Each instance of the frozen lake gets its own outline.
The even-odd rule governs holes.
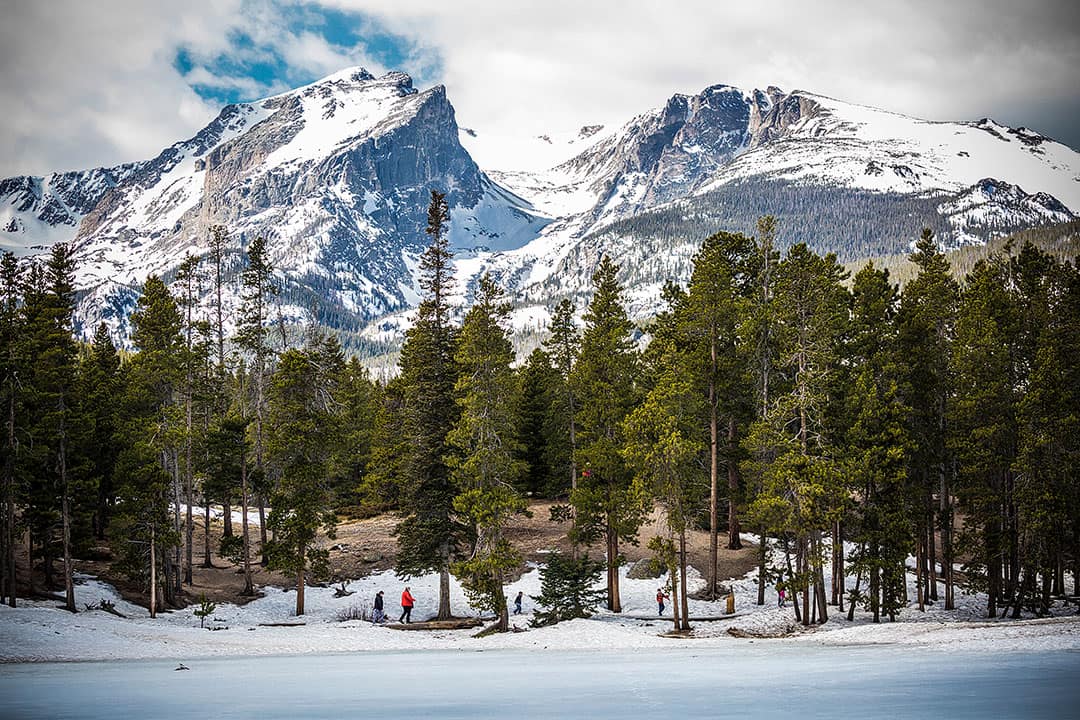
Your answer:
[[[793,711],[798,718],[1055,718],[1080,717],[1080,652],[1069,651],[978,654],[957,650],[903,646],[820,646],[803,643],[762,642],[715,648],[613,652],[500,651],[439,651],[197,659],[185,661],[189,671],[175,671],[176,660],[0,665],[0,717],[5,718],[245,718],[430,718],[540,718],[777,717]]]

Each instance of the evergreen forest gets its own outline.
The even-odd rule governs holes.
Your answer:
[[[597,264],[588,303],[559,302],[541,347],[515,358],[505,290],[484,276],[464,317],[456,312],[446,199],[433,190],[426,227],[431,243],[420,262],[422,296],[392,378],[376,378],[331,335],[309,327],[298,342],[279,329],[274,299],[284,288],[259,238],[239,257],[227,247],[228,229],[216,227],[205,256],[190,256],[172,278],[148,277],[130,319],[129,345],[119,346],[103,324],[86,343],[74,333],[75,270],[72,247],[58,243],[46,257],[24,263],[7,253],[0,264],[0,502],[0,599],[14,607],[18,598],[62,589],[67,609],[76,612],[72,562],[95,546],[109,544],[118,570],[148,593],[150,612],[189,604],[192,569],[219,553],[234,559],[251,595],[253,568],[262,565],[294,578],[297,616],[304,613],[304,586],[327,577],[327,545],[341,517],[395,513],[398,575],[440,574],[439,618],[450,618],[450,576],[461,582],[474,606],[496,617],[493,631],[509,630],[505,582],[523,563],[507,532],[533,498],[551,499],[552,515],[570,519],[573,553],[552,566],[607,583],[602,592],[564,577],[565,585],[618,613],[621,554],[650,514],[661,508],[668,534],[649,545],[671,573],[676,627],[688,628],[686,536],[706,528],[712,542],[705,594],[715,599],[725,592],[716,573],[718,547],[740,548],[750,535],[772,540],[758,545],[758,603],[764,603],[767,584],[784,583],[797,621],[807,625],[862,613],[877,623],[938,601],[951,609],[959,592],[985,592],[987,617],[1045,614],[1057,597],[1080,593],[1080,273],[1074,262],[1027,241],[1004,244],[967,262],[958,278],[928,228],[912,246],[902,290],[891,271],[872,262],[853,270],[801,241],[779,252],[777,219],[759,217],[753,235],[722,231],[701,239],[688,283],[665,288],[666,308],[644,328],[629,321],[617,264],[608,256]],[[225,274],[240,273],[243,305],[231,316],[220,301]],[[193,530],[224,508],[224,538],[197,547]],[[17,573],[21,557],[41,573]],[[260,516],[258,532],[247,528],[249,512]],[[915,597],[904,576],[914,567]]]

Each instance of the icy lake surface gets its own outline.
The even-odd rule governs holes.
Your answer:
[[[501,651],[470,652],[442,651],[190,659],[187,671],[176,671],[176,660],[0,665],[0,718],[18,718],[328,718],[513,718],[776,717],[793,711],[800,718],[1073,718],[1080,702],[1080,653],[1069,651],[974,654],[961,649],[869,645],[830,647],[773,642],[741,647],[611,652]]]

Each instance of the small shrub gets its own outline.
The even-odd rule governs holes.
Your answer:
[[[551,555],[546,566],[540,571],[541,583],[541,594],[533,597],[538,606],[546,609],[534,612],[533,627],[541,627],[574,618],[589,617],[605,596],[605,590],[594,589],[604,569],[604,563],[590,559],[587,555],[575,559],[555,553]]]
[[[357,620],[370,621],[371,617],[370,606],[366,602],[354,605],[338,612],[336,618],[338,622],[344,622]]]
[[[213,613],[216,609],[216,604],[208,600],[204,593],[200,597],[200,606],[192,612],[195,616],[200,618],[200,628],[205,628],[205,619]]]

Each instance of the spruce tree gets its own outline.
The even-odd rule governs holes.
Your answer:
[[[605,591],[594,589],[604,569],[604,563],[590,559],[588,555],[576,557],[568,557],[556,552],[549,556],[547,564],[540,569],[541,593],[533,598],[542,610],[536,610],[532,624],[535,628],[552,625],[564,620],[589,617],[605,597]]]
[[[77,455],[81,423],[77,381],[77,351],[72,331],[72,315],[74,308],[74,262],[70,248],[61,242],[53,247],[45,267],[44,279],[48,288],[41,296],[35,324],[29,328],[33,336],[34,356],[32,387],[36,419],[32,433],[41,461],[39,478],[44,491],[38,498],[46,504],[45,512],[59,515],[60,524],[66,609],[75,613],[72,556],[73,524],[78,505],[83,501]],[[49,543],[49,532],[46,528],[44,540]]]
[[[20,493],[16,475],[19,444],[17,437],[17,420],[21,401],[20,392],[23,358],[19,350],[24,332],[24,320],[20,308],[22,293],[21,279],[22,271],[13,253],[5,252],[0,260],[0,398],[2,405],[4,434],[0,454],[2,461],[0,484],[0,500],[3,504],[0,525],[0,603],[6,602],[12,607],[16,607],[16,555],[17,545],[16,534],[17,514],[16,507]]]
[[[705,479],[700,470],[700,456],[704,448],[700,440],[701,397],[691,383],[691,373],[686,372],[687,359],[671,348],[663,356],[660,376],[641,404],[626,417],[623,430],[626,440],[624,453],[634,471],[638,492],[656,500],[664,507],[670,538],[677,546],[673,547],[676,573],[671,574],[671,584],[681,602],[681,612],[675,612],[677,630],[689,631],[687,587],[687,531],[691,529],[701,510],[701,499],[704,495]]]
[[[937,590],[931,574],[934,565],[923,559],[933,555],[934,526],[940,527],[946,610],[954,607],[954,584],[952,570],[954,561],[951,462],[945,442],[948,434],[946,406],[951,391],[950,352],[953,341],[958,285],[950,276],[948,262],[938,249],[929,230],[924,230],[910,258],[920,270],[918,276],[904,287],[897,319],[899,355],[903,358],[907,372],[901,386],[904,401],[911,409],[908,427],[913,443],[908,474],[913,501],[919,505],[918,511],[912,513],[919,559],[916,570],[920,599],[937,599]],[[933,506],[932,497],[936,492],[939,500],[937,508]]]
[[[774,531],[794,533],[796,541],[796,568],[793,577],[789,572],[788,587],[803,592],[803,607],[799,616],[804,624],[827,621],[827,601],[824,584],[822,534],[830,530],[843,512],[844,496],[835,438],[830,436],[829,399],[841,363],[840,342],[846,330],[849,298],[841,283],[845,275],[833,256],[820,257],[801,244],[795,245],[777,269],[775,291],[777,369],[794,378],[787,392],[776,397],[765,418],[757,422],[748,441],[757,458],[761,487],[754,504],[756,518],[772,521]]]
[[[460,335],[456,358],[460,373],[456,386],[460,414],[446,441],[454,451],[450,457],[453,483],[461,490],[453,503],[453,508],[465,518],[475,537],[469,557],[451,565],[474,605],[495,613],[497,619],[492,631],[504,632],[509,629],[508,609],[503,588],[506,575],[522,563],[520,553],[512,546],[506,534],[507,525],[513,517],[526,511],[526,504],[515,488],[525,469],[515,435],[514,409],[519,392],[518,379],[511,368],[514,353],[503,325],[509,316],[509,307],[503,300],[503,294],[488,274],[480,279],[475,301],[465,318]]]
[[[261,542],[264,548],[267,542],[266,531],[265,497],[273,489],[262,483],[266,476],[264,459],[265,445],[266,385],[273,353],[269,343],[270,300],[280,291],[273,278],[273,270],[264,239],[258,236],[248,247],[248,263],[241,276],[243,291],[235,343],[247,354],[250,362],[252,401],[254,421],[252,427],[254,434],[255,490],[259,509]]]
[[[269,566],[294,577],[296,585],[296,616],[305,613],[305,577],[309,569],[316,578],[328,575],[328,550],[319,547],[316,541],[320,531],[332,540],[335,536],[336,519],[333,512],[330,482],[331,461],[335,438],[339,437],[341,408],[339,398],[344,370],[344,359],[340,346],[333,337],[312,342],[303,350],[290,349],[283,353],[270,385],[269,399],[267,456],[274,478],[269,524],[275,535],[266,548]]]
[[[750,377],[746,367],[750,349],[741,331],[741,323],[748,314],[755,281],[755,248],[752,240],[740,234],[721,232],[708,237],[694,258],[694,269],[677,320],[678,343],[687,352],[687,370],[704,398],[704,413],[709,435],[710,498],[710,564],[707,574],[707,595],[715,598],[718,593],[716,571],[718,536],[719,475],[721,460],[726,467],[728,511],[728,549],[741,549],[738,509],[740,499],[738,470],[740,429],[751,415],[753,406]]]
[[[440,574],[438,619],[448,619],[450,615],[449,569],[465,529],[454,517],[453,504],[457,491],[445,460],[449,450],[446,438],[458,417],[454,388],[458,373],[455,361],[456,337],[448,301],[453,288],[452,256],[445,228],[450,215],[444,194],[432,190],[426,231],[432,242],[420,259],[420,284],[424,294],[413,325],[407,332],[400,358],[401,382],[404,400],[402,426],[410,445],[402,465],[405,475],[401,495],[400,512],[403,518],[395,530],[399,547],[397,570],[404,578],[433,571]]]
[[[959,303],[956,322],[956,343],[951,365],[955,387],[948,401],[950,449],[958,461],[958,492],[965,509],[965,543],[972,551],[972,560],[966,567],[971,577],[982,581],[974,584],[988,593],[987,615],[994,618],[1001,602],[1009,593],[1003,583],[1005,577],[1009,524],[1013,521],[1009,508],[1015,479],[1013,467],[1017,445],[1015,408],[1017,387],[1011,347],[1017,328],[1018,316],[1007,286],[1007,272],[1003,262],[996,258],[990,262],[980,261],[969,276]]]
[[[85,421],[88,425],[87,440],[90,449],[89,456],[90,465],[89,470],[91,482],[97,489],[97,502],[94,517],[94,532],[99,541],[105,539],[112,507],[115,500],[115,468],[118,450],[114,438],[119,422],[117,400],[123,393],[121,382],[119,355],[105,324],[101,323],[96,330],[88,353],[80,366],[80,384],[86,410]]]
[[[565,298],[558,303],[552,316],[549,338],[545,343],[551,358],[553,368],[558,372],[561,387],[555,391],[557,401],[552,407],[550,419],[552,438],[560,434],[565,442],[552,444],[550,462],[554,472],[562,472],[569,481],[568,486],[570,490],[576,489],[578,475],[576,467],[576,427],[575,423],[576,405],[572,375],[578,356],[580,344],[579,332],[574,321],[574,305],[569,299]]]
[[[637,531],[646,515],[644,505],[634,491],[631,473],[621,453],[624,447],[623,422],[638,400],[637,376],[638,360],[632,337],[633,326],[627,318],[622,302],[622,289],[617,279],[617,266],[605,255],[593,276],[594,294],[585,317],[586,326],[582,337],[579,357],[573,369],[572,379],[578,404],[575,420],[577,431],[576,463],[582,470],[580,480],[571,497],[575,518],[573,538],[586,544],[604,538],[607,567],[607,607],[614,612],[622,612],[619,591],[620,542],[637,542]]]
[[[893,620],[904,602],[905,563],[912,541],[911,514],[913,509],[908,499],[906,476],[911,446],[906,420],[911,410],[901,401],[899,387],[904,375],[896,357],[895,313],[898,297],[887,270],[878,270],[870,262],[854,278],[851,330],[848,339],[848,376],[844,383],[846,391],[844,452],[850,473],[849,492],[854,504],[850,538],[858,546],[852,558],[852,569],[858,578],[849,618],[853,617],[854,606],[859,600],[877,623],[883,613]],[[842,577],[842,556],[834,569],[834,593],[843,592],[835,578]],[[868,590],[860,593],[858,584],[865,576]]]
[[[182,437],[182,412],[178,400],[178,389],[182,382],[183,345],[181,316],[174,299],[160,278],[151,276],[145,281],[136,311],[132,315],[132,343],[137,351],[125,366],[125,391],[117,434],[120,449],[115,476],[121,480],[118,490],[120,501],[116,509],[117,530],[113,542],[121,559],[121,568],[146,583],[150,596],[151,617],[155,615],[158,604],[158,565],[168,571],[164,553],[181,541],[169,521],[174,471]],[[166,598],[173,599],[173,584],[165,579]]]
[[[530,496],[556,497],[565,487],[567,478],[563,470],[568,463],[569,443],[563,429],[565,418],[555,416],[563,399],[561,375],[552,367],[549,354],[539,347],[530,354],[520,372],[521,393],[517,411],[517,441],[521,449],[518,457],[526,466],[518,488]]]

